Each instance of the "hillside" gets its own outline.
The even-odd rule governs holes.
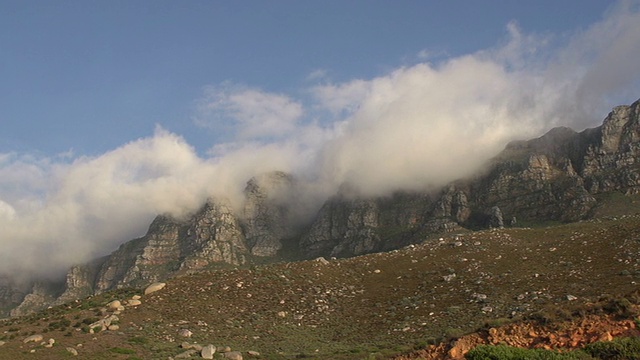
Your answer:
[[[321,359],[357,359],[382,358],[444,340],[442,348],[446,354],[451,340],[479,329],[497,334],[489,328],[524,319],[532,319],[548,325],[577,317],[587,324],[588,316],[599,315],[610,327],[592,331],[581,344],[606,335],[638,335],[633,321],[636,314],[640,277],[640,214],[601,218],[551,227],[496,229],[428,237],[420,243],[389,252],[332,260],[320,259],[204,272],[168,280],[164,289],[141,297],[139,305],[126,305],[117,317],[118,328],[93,334],[86,333],[89,324],[112,314],[105,306],[113,299],[125,300],[142,293],[142,289],[123,289],[76,301],[28,316],[6,320],[0,323],[3,344],[0,348],[0,359],[69,359],[68,347],[75,349],[81,358],[102,359],[167,359],[187,351],[179,345],[185,341],[205,345],[228,346],[249,358],[247,351],[259,352],[262,359],[316,358]],[[32,334],[42,334],[44,343],[51,337],[55,342],[50,349],[37,342],[24,343],[23,339]],[[636,305],[620,300],[624,294],[636,294],[628,298]],[[189,338],[180,336],[182,328],[193,332]],[[549,346],[564,347],[568,345],[557,341]],[[620,207],[612,206],[605,210],[611,213]],[[612,311],[618,318],[605,318]],[[610,304],[625,304],[622,310]]]
[[[36,280],[31,284],[16,284],[0,276],[0,301],[0,308],[13,316],[24,315],[42,308],[118,288],[136,287],[182,275],[221,268],[326,257],[344,258],[378,252],[385,252],[421,242],[424,238],[443,233],[453,234],[470,230],[574,222],[596,217],[615,203],[617,213],[635,213],[634,196],[640,193],[640,167],[636,160],[640,157],[640,100],[631,105],[614,107],[599,127],[577,132],[567,128],[557,128],[536,139],[512,142],[473,177],[452,182],[442,188],[426,188],[422,191],[398,191],[387,196],[361,197],[357,189],[347,184],[313,211],[309,210],[304,184],[293,175],[277,171],[258,175],[247,181],[243,205],[239,210],[226,199],[211,198],[198,210],[183,219],[159,214],[143,237],[123,242],[119,249],[102,258],[72,267],[63,282]]]

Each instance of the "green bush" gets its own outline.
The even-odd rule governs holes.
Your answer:
[[[111,348],[110,351],[115,353],[122,354],[135,354],[135,350],[126,348],[114,347],[115,348]]]
[[[538,349],[526,349],[502,345],[493,346],[489,345],[481,345],[467,352],[465,358],[469,360],[581,360],[594,359],[584,352],[578,351],[563,353],[548,350]]]
[[[138,336],[128,339],[130,340],[127,341],[131,344],[137,344],[139,345],[146,344],[148,343],[148,339],[144,337]]]
[[[584,349],[585,352],[596,358],[607,360],[629,360],[640,359],[640,338],[634,337],[632,338],[617,338],[612,341],[602,342],[598,342],[587,345]]]

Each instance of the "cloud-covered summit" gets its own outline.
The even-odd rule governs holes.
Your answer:
[[[571,34],[526,34],[514,23],[506,24],[505,39],[494,47],[437,61],[410,64],[369,79],[329,82],[325,71],[320,82],[293,94],[274,93],[251,85],[226,83],[209,86],[195,103],[194,125],[227,137],[213,145],[205,157],[197,152],[183,137],[158,127],[152,136],[138,139],[96,157],[46,157],[15,153],[0,154],[0,273],[43,275],[61,274],[69,266],[112,251],[118,244],[143,234],[152,218],[159,213],[185,214],[199,207],[208,196],[225,196],[238,203],[247,180],[257,174],[278,169],[295,174],[307,188],[310,199],[323,199],[347,182],[366,195],[382,195],[398,189],[420,189],[435,187],[475,171],[510,140],[534,137],[559,124],[580,129],[598,124],[612,106],[636,100],[640,93],[640,16],[637,2],[621,2],[596,24]]]

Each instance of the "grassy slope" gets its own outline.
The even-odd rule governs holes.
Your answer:
[[[461,234],[457,240],[451,235],[426,239],[422,244],[391,252],[333,261],[326,265],[313,261],[267,265],[246,269],[222,270],[174,279],[162,291],[142,297],[143,304],[135,309],[128,309],[120,315],[120,331],[89,334],[82,332],[83,320],[101,315],[99,308],[113,298],[122,299],[136,292],[119,291],[52,309],[29,317],[0,322],[0,335],[6,343],[0,347],[0,359],[61,359],[70,357],[63,348],[75,346],[80,353],[93,359],[166,359],[180,353],[177,331],[184,326],[195,333],[188,341],[206,344],[227,345],[239,350],[256,350],[263,354],[263,358],[368,358],[372,353],[391,354],[446,337],[472,331],[488,322],[499,322],[506,318],[534,316],[541,318],[558,316],[558,309],[567,309],[595,301],[607,294],[615,296],[636,290],[640,277],[640,216],[626,216],[545,228],[528,229],[518,228]],[[56,345],[50,350],[34,344],[23,344],[21,340],[32,332],[56,339]],[[575,296],[578,300],[568,301],[567,295]],[[50,325],[66,321],[68,326]],[[277,314],[282,311],[287,313],[283,318]]]

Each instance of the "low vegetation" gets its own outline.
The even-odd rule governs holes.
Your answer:
[[[118,330],[98,332],[90,326],[111,313],[105,307],[111,300],[123,300],[142,293],[142,289],[122,289],[55,307],[24,317],[0,321],[0,358],[21,359],[62,359],[71,356],[64,348],[73,347],[84,359],[165,359],[181,354],[181,342],[225,346],[245,352],[255,349],[263,359],[387,359],[395,356],[399,359],[417,359],[429,349],[436,349],[443,356],[470,334],[476,334],[477,345],[500,345],[475,347],[466,356],[470,359],[578,359],[599,358],[624,359],[637,354],[637,339],[592,344],[585,340],[572,347],[569,341],[562,352],[560,348],[525,350],[508,342],[492,344],[488,339],[504,329],[526,328],[540,340],[543,326],[546,334],[561,333],[568,327],[602,317],[609,324],[623,325],[635,331],[638,312],[640,271],[640,216],[621,216],[549,227],[497,229],[429,237],[422,243],[391,252],[338,260],[268,264],[232,269],[224,269],[171,279],[163,290],[141,297],[142,305],[128,308],[119,315]],[[51,350],[38,343],[22,343],[23,339],[35,333],[56,340]],[[183,338],[178,332],[187,328],[193,335]],[[567,348],[584,348],[579,353]]]

